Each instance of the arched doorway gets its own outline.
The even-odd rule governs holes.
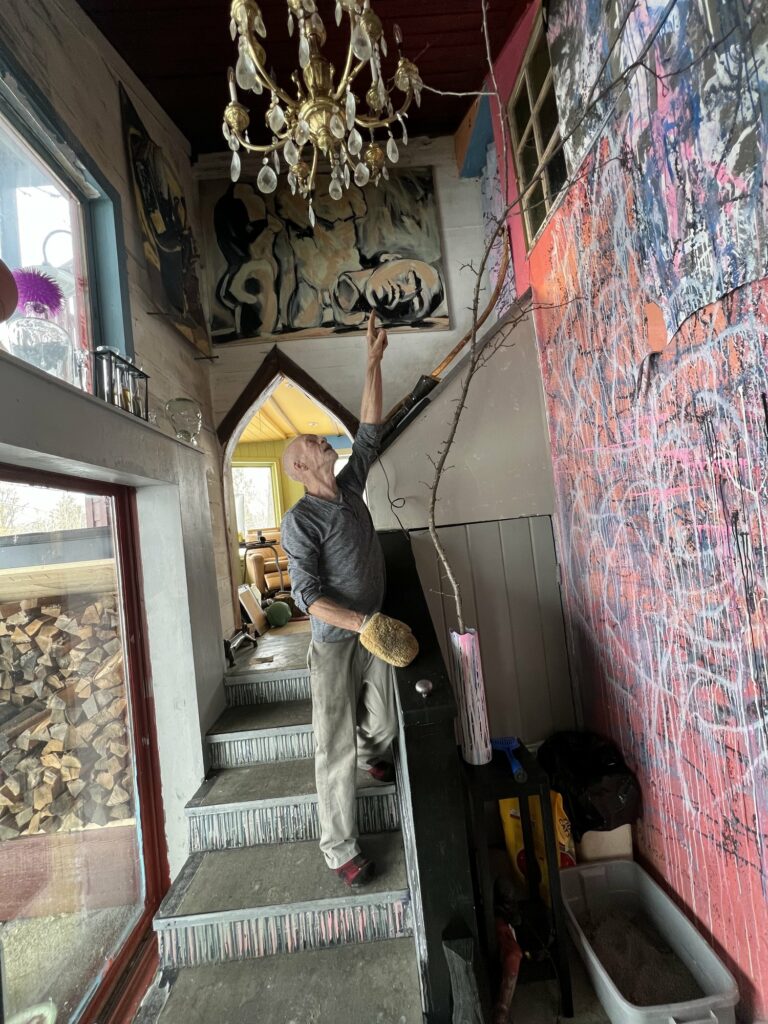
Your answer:
[[[279,564],[271,565],[271,555],[265,551],[265,568],[273,571],[253,573],[255,560],[245,558],[245,542],[262,534],[273,537],[282,516],[301,496],[304,490],[282,471],[282,452],[292,438],[303,433],[322,433],[339,452],[339,469],[350,449],[358,424],[357,419],[306,372],[274,346],[216,431],[223,449],[222,470],[233,602],[236,625],[240,622],[238,588],[244,581],[272,591],[279,581],[281,590],[286,581]]]

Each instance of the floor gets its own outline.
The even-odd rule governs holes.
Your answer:
[[[574,1003],[574,1018],[565,1018],[560,1015],[559,990],[555,980],[519,985],[514,997],[512,1009],[512,1019],[515,1024],[551,1024],[562,1021],[566,1024],[608,1024],[609,1019],[597,999],[581,959],[573,945],[569,943],[569,955]]]

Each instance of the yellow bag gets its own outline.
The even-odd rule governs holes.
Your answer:
[[[526,855],[518,798],[511,798],[499,801],[499,810],[501,815],[507,851],[516,875],[521,883],[527,884]],[[576,866],[575,849],[570,822],[564,810],[562,795],[550,790],[550,796],[555,838],[558,850],[560,868]],[[546,863],[543,827],[540,801],[538,795],[528,798],[528,803],[536,858],[539,864],[541,876],[540,891],[544,901],[550,902],[549,894],[548,873]]]

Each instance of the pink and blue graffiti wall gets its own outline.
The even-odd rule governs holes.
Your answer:
[[[531,254],[530,270],[556,480],[558,541],[571,652],[588,724],[614,737],[641,778],[646,806],[638,832],[639,853],[717,948],[738,978],[743,1020],[768,1015],[768,193],[768,3],[745,0],[616,0],[550,0],[547,26],[562,124],[573,179]]]

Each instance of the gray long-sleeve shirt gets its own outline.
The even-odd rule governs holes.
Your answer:
[[[281,543],[288,558],[293,599],[304,612],[320,597],[330,598],[344,608],[368,615],[380,610],[385,590],[385,571],[383,553],[369,511],[362,497],[369,468],[377,455],[382,426],[373,424],[360,424],[348,464],[337,476],[338,500],[329,500],[307,494],[284,515],[281,526]],[[313,639],[325,642],[333,642],[350,638],[356,633],[330,625],[313,616],[311,620]]]

